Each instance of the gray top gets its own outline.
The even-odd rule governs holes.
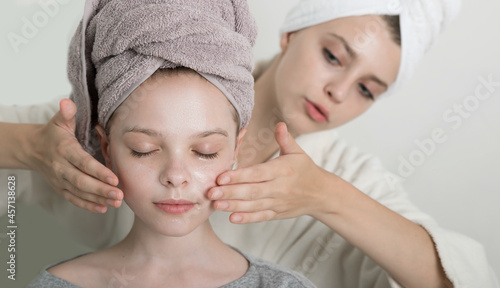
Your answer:
[[[235,249],[237,251],[243,255],[249,262],[249,268],[244,276],[221,287],[224,288],[240,288],[244,287],[275,288],[315,288],[315,286],[306,278],[300,274],[287,268],[281,267],[273,263],[247,254]],[[70,260],[66,260],[47,267],[37,276],[27,288],[82,288],[63,279],[57,277],[47,272],[47,269],[51,267]]]

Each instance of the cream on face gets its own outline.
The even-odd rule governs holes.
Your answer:
[[[228,100],[217,88],[198,75],[181,73],[166,76],[161,75],[156,78],[153,85],[149,80],[143,83],[122,105],[128,109],[117,110],[116,120],[111,121],[108,150],[112,169],[120,180],[120,187],[124,193],[124,199],[140,220],[150,227],[165,235],[172,236],[182,236],[191,232],[208,219],[213,210],[207,196],[207,190],[215,185],[216,177],[222,172],[230,169],[235,160],[236,126]]]
[[[373,99],[377,99],[396,79],[400,62],[401,48],[392,40],[392,36],[380,16],[358,16],[337,19],[297,31],[282,39],[281,45],[283,50],[282,56],[276,70],[276,94],[278,106],[287,123],[296,133],[303,134],[338,127],[357,117],[367,110],[373,103]],[[372,32],[361,43],[359,36],[366,35],[367,27],[371,27],[375,22],[380,24],[381,28]]]

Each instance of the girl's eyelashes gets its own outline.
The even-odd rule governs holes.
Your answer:
[[[131,154],[134,158],[135,157],[139,158],[148,156],[155,152],[153,149],[153,151],[145,152],[140,152],[133,150],[131,150]]]
[[[203,153],[196,151],[193,150],[194,153],[199,157],[210,160],[215,159],[219,156],[217,152],[208,154]],[[155,152],[156,150],[151,151],[147,152],[139,152],[131,149],[131,155],[134,157],[140,158],[149,156]]]
[[[325,58],[328,62],[333,64],[340,65],[340,62],[338,58],[326,48],[323,48],[323,53],[325,57]]]
[[[218,153],[217,152],[209,154],[199,153],[201,152],[195,151],[194,152],[195,154],[200,157],[206,159],[213,160],[211,159],[216,159],[218,157]]]
[[[365,97],[371,100],[374,100],[374,97],[370,90],[364,85],[360,83],[359,85],[360,93]]]

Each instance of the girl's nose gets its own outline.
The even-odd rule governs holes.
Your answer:
[[[166,164],[160,176],[160,182],[165,186],[169,186],[178,188],[187,185],[190,181],[190,175],[189,170],[185,162],[180,159],[169,159]]]

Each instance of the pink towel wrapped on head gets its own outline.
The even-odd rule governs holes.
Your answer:
[[[130,94],[136,88],[158,69],[181,67],[190,68],[198,72],[222,91],[235,108],[239,115],[241,127],[245,127],[250,119],[253,103],[253,78],[251,74],[253,67],[252,49],[256,36],[256,24],[249,11],[247,2],[243,0],[216,0],[208,1],[186,0],[87,0],[83,18],[70,44],[68,64],[68,76],[73,88],[71,98],[78,106],[76,136],[86,151],[95,155],[99,148],[95,135],[94,125],[99,124],[105,127],[112,113]]]

